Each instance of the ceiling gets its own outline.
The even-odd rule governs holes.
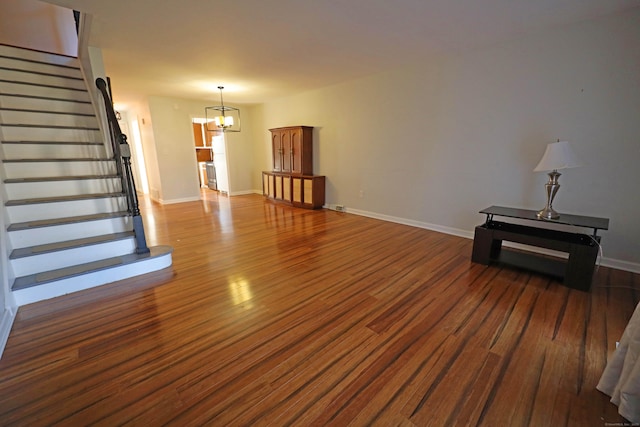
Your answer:
[[[102,48],[106,70],[112,81],[115,102],[125,103],[146,95],[154,95],[205,100],[219,100],[218,86],[223,84],[225,103],[260,103],[270,99],[315,89],[386,70],[443,53],[469,50],[491,45],[507,38],[560,25],[586,20],[640,6],[640,0],[281,0],[46,0],[52,3],[89,13],[93,15],[90,45]]]

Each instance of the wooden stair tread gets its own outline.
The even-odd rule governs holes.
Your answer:
[[[56,111],[37,109],[5,107],[0,107],[0,111],[20,112],[27,113],[51,114],[56,115],[68,115],[75,116],[92,117],[96,117],[95,114],[91,113],[70,112],[64,111]]]
[[[88,93],[87,89],[83,89],[64,86],[48,84],[29,82],[14,80],[0,79],[0,82],[5,83],[16,84],[20,85],[33,86],[49,88],[56,89],[60,89],[79,92]]]
[[[103,175],[88,175],[66,176],[43,177],[25,178],[17,178],[5,179],[4,183],[8,184],[19,183],[29,183],[42,182],[63,181],[85,180],[98,179],[110,179],[119,178],[118,174],[107,174]]]
[[[2,123],[0,126],[7,127],[17,127],[34,128],[43,129],[66,130],[70,129],[75,130],[89,130],[96,131],[100,130],[99,127],[91,126],[81,126],[59,125],[54,125],[48,124],[42,125],[36,124],[14,123]]]
[[[81,67],[74,65],[61,64],[30,58],[25,58],[20,56],[16,56],[8,53],[1,53],[0,57],[15,60],[32,63],[40,64],[68,69],[73,70],[81,71]],[[22,50],[42,53],[51,56],[64,58],[68,58],[77,60],[77,57],[58,53],[35,49],[27,48],[19,46],[15,46],[3,43],[0,43],[0,46],[4,46],[18,50]]]
[[[10,259],[16,259],[36,255],[55,252],[69,249],[88,246],[103,243],[126,239],[134,236],[134,232],[131,231],[127,232],[123,232],[77,239],[34,246],[16,249],[11,252]]]
[[[7,231],[13,231],[26,230],[34,228],[70,224],[91,221],[128,216],[130,214],[126,211],[119,211],[117,212],[113,212],[78,216],[31,221],[11,224],[7,229]]]
[[[70,80],[81,81],[84,79],[80,77],[68,76],[68,75],[52,73],[40,71],[12,67],[0,66],[0,70],[4,70],[9,71],[25,73],[30,74],[34,74],[43,76],[61,78]],[[37,62],[46,65],[56,65],[47,63]],[[19,58],[9,58],[15,60],[19,60]],[[76,70],[80,71],[79,69]]]
[[[0,93],[0,97],[4,96],[9,97],[19,97],[24,98],[37,99],[51,101],[65,102],[85,104],[91,104],[91,101],[71,99],[67,98],[62,98],[47,96],[33,95],[14,93]]]
[[[12,140],[8,141],[2,141],[3,144],[16,144],[39,145],[77,145],[100,146],[104,144],[101,142],[75,141],[49,141],[27,140]]]
[[[11,289],[14,291],[72,277],[99,271],[114,267],[125,265],[152,258],[163,256],[171,253],[173,249],[169,246],[160,245],[149,248],[151,252],[143,254],[130,254],[77,265],[16,278]]]
[[[5,206],[18,206],[32,204],[61,202],[103,198],[124,197],[124,193],[120,192],[116,193],[92,193],[64,196],[38,198],[15,200],[10,200],[5,203]]]
[[[5,163],[15,163],[38,162],[64,162],[87,161],[113,161],[113,159],[105,158],[27,158],[25,159],[3,159],[2,161]]]

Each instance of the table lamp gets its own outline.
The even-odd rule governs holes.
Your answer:
[[[560,187],[558,179],[561,175],[557,170],[580,166],[580,163],[570,147],[568,141],[559,141],[548,144],[542,158],[533,172],[548,171],[549,179],[545,186],[547,197],[547,203],[545,207],[537,213],[537,217],[541,219],[556,219],[561,216],[553,209],[552,205],[554,198]]]

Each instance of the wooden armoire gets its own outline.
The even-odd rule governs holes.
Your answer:
[[[313,128],[308,126],[291,126],[271,129],[272,171],[263,171],[263,194],[271,200],[289,204],[293,206],[312,209],[320,208],[324,205],[325,197],[325,177],[313,175]]]

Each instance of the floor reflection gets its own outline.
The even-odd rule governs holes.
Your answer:
[[[254,305],[252,301],[253,297],[249,281],[243,278],[229,278],[228,286],[230,295],[234,305],[242,305],[245,309],[250,309],[254,307]]]

